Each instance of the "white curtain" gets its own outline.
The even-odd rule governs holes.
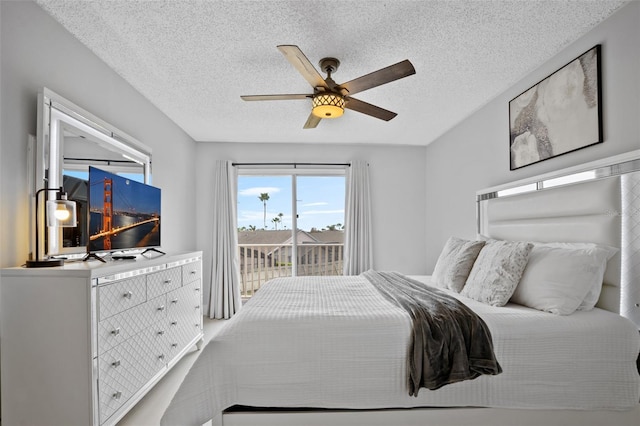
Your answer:
[[[368,163],[362,161],[354,161],[348,169],[347,178],[345,225],[344,275],[357,275],[371,268],[372,264],[372,231],[370,201],[370,189]]]
[[[209,306],[209,318],[228,319],[242,307],[239,276],[239,262],[237,252],[237,222],[236,213],[237,205],[236,201],[237,173],[231,162],[223,160],[217,160],[214,166],[213,203],[212,226],[213,230],[212,236],[211,282]]]

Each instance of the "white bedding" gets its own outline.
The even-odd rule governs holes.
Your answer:
[[[406,313],[386,300],[362,276],[278,278],[266,283],[205,348],[189,372],[162,419],[162,425],[200,425],[213,418],[213,426],[222,424],[222,411],[233,405],[261,407],[304,407],[360,409],[442,406],[473,406],[519,408],[547,408],[615,410],[628,409],[637,405],[640,395],[640,381],[635,362],[640,346],[640,338],[634,324],[618,315],[600,309],[559,316],[512,304],[502,307],[492,307],[450,292],[481,316],[491,330],[496,356],[503,369],[502,374],[449,385],[434,391],[421,389],[418,397],[408,396],[405,378],[407,345],[410,331],[410,320]]]

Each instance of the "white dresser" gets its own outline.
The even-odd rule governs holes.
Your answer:
[[[135,260],[68,262],[62,268],[3,268],[0,284],[0,325],[2,425],[38,425],[83,426],[114,425],[186,353],[202,343],[202,272],[201,251],[160,256],[149,259],[140,256]]]

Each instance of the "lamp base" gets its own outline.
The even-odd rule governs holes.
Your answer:
[[[61,259],[46,259],[44,260],[27,260],[26,263],[26,267],[29,268],[54,267],[59,266],[63,266],[65,260]]]

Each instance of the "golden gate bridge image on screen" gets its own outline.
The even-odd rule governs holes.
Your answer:
[[[125,232],[139,227],[143,225],[152,223],[158,226],[160,219],[159,214],[154,214],[150,217],[138,217],[136,222],[114,227],[114,202],[113,179],[106,177],[97,182],[92,182],[92,185],[102,185],[103,189],[102,194],[102,198],[103,204],[101,212],[101,226],[99,230],[89,236],[89,240],[94,243],[89,245],[95,250],[103,250],[107,251],[113,249],[132,248],[134,247],[112,247],[112,238]],[[122,193],[117,194],[124,204],[129,204]],[[101,247],[95,247],[95,242],[102,238],[102,243]],[[129,214],[126,216],[133,216]],[[157,228],[155,227],[151,232]],[[142,216],[148,216],[147,214]]]

